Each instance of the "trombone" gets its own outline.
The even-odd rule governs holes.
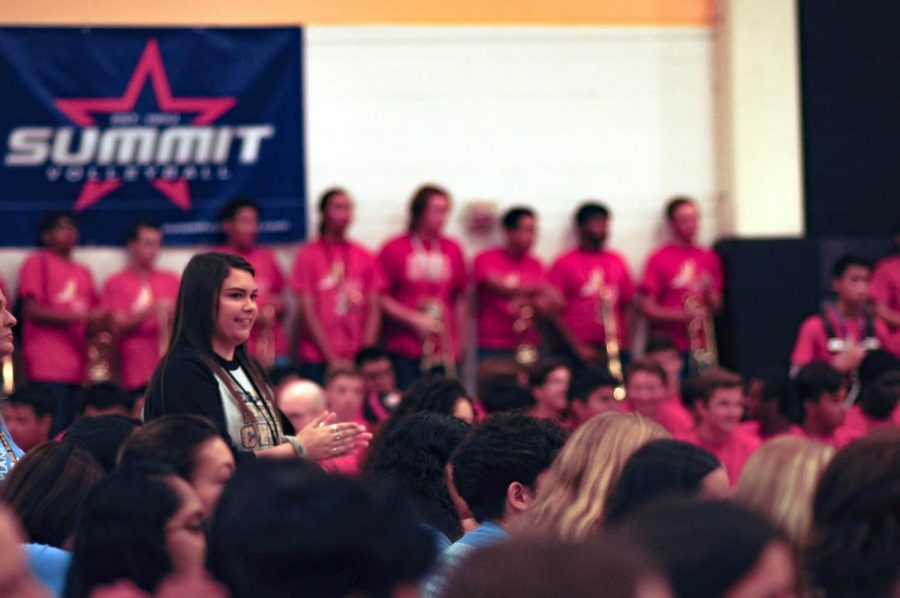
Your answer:
[[[624,401],[626,394],[623,383],[624,379],[620,348],[618,338],[618,330],[614,307],[615,296],[610,286],[602,285],[599,291],[599,319],[604,329],[604,341],[609,371],[619,382],[612,395],[616,401]]]
[[[4,357],[0,363],[0,371],[2,371],[2,394],[7,397],[15,391],[14,374],[14,366],[13,357],[11,354]]]
[[[714,322],[711,311],[707,309],[701,310],[706,304],[702,297],[696,293],[690,293],[685,297],[683,305],[686,313],[697,314],[689,316],[687,323],[687,330],[689,345],[689,368],[695,375],[718,365],[718,357],[715,333]]]
[[[514,351],[514,358],[517,363],[523,366],[528,366],[533,364],[537,361],[539,356],[537,347],[526,339],[525,334],[533,325],[535,314],[535,308],[527,302],[521,304],[516,313],[516,318],[513,324],[513,329],[518,338],[518,342]]]
[[[449,331],[444,320],[444,308],[440,300],[432,298],[421,301],[419,308],[420,312],[440,322],[440,332],[436,335],[426,335],[422,341],[422,355],[420,363],[420,370],[426,374],[438,367],[442,367],[445,375],[450,378],[457,378],[456,362],[452,353]],[[440,345],[440,352],[437,346]]]

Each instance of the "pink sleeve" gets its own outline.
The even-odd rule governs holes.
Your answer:
[[[43,295],[42,268],[47,266],[39,255],[33,255],[26,260],[21,268],[19,277],[18,294],[24,299],[35,299],[42,303],[47,300]]]
[[[650,296],[657,297],[661,291],[663,286],[660,281],[659,260],[658,254],[654,254],[648,259],[643,278],[640,284],[640,291],[645,294]]]
[[[871,298],[878,304],[888,304],[890,300],[889,283],[889,274],[888,269],[881,262],[875,269],[871,278],[869,290]]]
[[[310,263],[310,246],[308,245],[300,250],[296,256],[293,269],[291,282],[293,291],[298,294],[311,293],[313,289]]]
[[[634,284],[629,271],[628,265],[624,258],[620,257],[620,261],[622,270],[622,284],[619,292],[623,302],[630,302],[633,298],[635,293]]]
[[[722,270],[720,255],[710,250],[710,263],[711,275],[713,287],[716,291],[721,292],[724,288],[724,278]]]
[[[567,289],[565,288],[562,264],[561,260],[558,259],[552,266],[546,277],[548,282],[554,286],[564,297],[567,297]]]
[[[480,284],[487,280],[489,271],[489,261],[487,252],[484,252],[475,257],[473,264],[473,282],[476,284]]]
[[[277,259],[273,253],[271,253],[270,258],[272,262],[272,283],[270,289],[271,293],[277,294],[281,293],[285,287],[285,278]]]
[[[824,332],[820,316],[811,316],[804,321],[801,326],[791,356],[791,364],[797,366],[802,366],[814,360],[817,354],[816,345],[816,337],[821,333],[824,337]]]
[[[453,243],[452,248],[451,260],[452,264],[454,277],[453,284],[453,288],[451,292],[453,296],[457,296],[465,291],[469,283],[469,277],[466,265],[461,248],[458,244]]]
[[[384,282],[384,293],[392,294],[397,281],[402,277],[403,273],[401,258],[399,254],[399,245],[393,242],[389,242],[383,247],[376,260]]]

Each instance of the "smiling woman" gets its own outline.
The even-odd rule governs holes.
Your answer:
[[[303,455],[318,460],[336,456],[367,444],[370,437],[361,426],[353,423],[331,423],[335,416],[327,412],[299,431],[297,437],[283,435],[274,401],[273,391],[259,365],[248,356],[245,346],[258,313],[256,299],[258,291],[254,279],[254,269],[242,258],[224,253],[206,253],[193,257],[183,273],[169,348],[156,369],[146,396],[145,417],[148,421],[167,414],[188,413],[209,418],[239,456],[254,453],[259,456],[289,458]]]

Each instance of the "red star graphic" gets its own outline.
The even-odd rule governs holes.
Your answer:
[[[212,123],[236,104],[234,97],[208,98],[188,97],[174,98],[172,93],[157,41],[152,37],[145,47],[122,96],[115,98],[84,98],[55,100],[54,105],[74,123],[82,127],[94,126],[96,122],[91,113],[120,113],[132,111],[148,79],[151,81],[158,106],[164,112],[197,112],[191,123],[198,125],[204,125]],[[103,181],[86,181],[75,204],[75,211],[79,212],[95,204],[123,184],[120,180],[111,179]],[[170,180],[156,178],[149,183],[185,212],[192,207],[188,182],[182,179]]]

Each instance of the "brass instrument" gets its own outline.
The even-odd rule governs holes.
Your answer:
[[[0,371],[2,371],[2,379],[3,377],[2,389],[3,395],[7,396],[11,394],[15,391],[14,374],[14,364],[12,355],[6,355],[0,363]]]
[[[687,322],[687,330],[689,345],[689,368],[694,375],[718,365],[718,358],[713,317],[711,311],[707,309],[700,315],[692,315]],[[696,293],[691,293],[684,298],[684,308],[686,312],[699,312],[705,305],[703,297]]]
[[[525,338],[525,334],[533,325],[535,314],[535,310],[533,306],[528,303],[522,303],[517,312],[517,317],[513,324],[513,329],[517,336],[519,341],[514,351],[514,358],[517,363],[524,366],[528,366],[533,364],[537,361],[539,356],[537,346],[530,342]]]
[[[99,330],[89,335],[87,346],[87,367],[86,376],[89,383],[94,384],[111,380],[113,375],[112,361],[113,353],[113,335],[107,330]]]
[[[624,401],[626,394],[625,388],[622,382],[624,379],[614,306],[615,297],[611,288],[604,285],[599,289],[599,317],[604,329],[604,341],[609,372],[620,382],[613,391],[613,396],[616,401]]]
[[[277,325],[275,309],[271,304],[267,304],[262,309],[260,314],[259,329],[255,349],[255,356],[262,367],[268,370],[274,366],[276,356],[275,337],[275,328]]]
[[[450,378],[457,378],[456,363],[452,351],[448,329],[444,321],[444,306],[438,299],[427,299],[420,302],[419,311],[429,317],[439,321],[441,325],[441,329],[438,335],[428,335],[423,338],[422,345],[422,354],[420,364],[421,371],[426,374],[438,367],[442,367],[445,375]],[[437,348],[440,343],[440,352]]]

